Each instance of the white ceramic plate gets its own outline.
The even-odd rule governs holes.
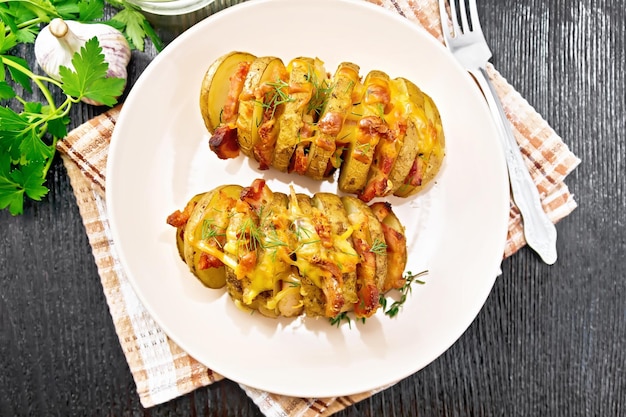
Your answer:
[[[508,183],[502,152],[483,99],[467,75],[436,40],[408,20],[363,1],[310,0],[256,1],[234,6],[198,24],[169,45],[146,69],[128,96],[112,139],[107,172],[107,201],[113,235],[124,268],[141,301],[163,330],[184,350],[211,369],[235,381],[271,392],[293,396],[322,397],[353,394],[393,383],[421,369],[450,347],[473,321],[492,288],[502,258],[508,217]],[[208,148],[208,136],[199,113],[198,98],[202,76],[213,60],[232,49],[280,57],[286,62],[299,55],[320,57],[332,73],[341,60],[359,63],[363,74],[374,68],[413,80],[439,104],[447,140],[447,157],[435,185],[415,198],[390,200],[407,229],[410,253],[408,271],[429,270],[425,285],[415,286],[401,313],[394,320],[380,313],[363,323],[333,327],[324,319],[271,319],[238,311],[224,290],[206,289],[191,275],[177,254],[173,229],[164,222],[168,214],[184,205],[192,195],[228,183],[247,185],[262,175],[273,190],[286,192],[291,181],[302,192],[336,191],[336,183],[322,183],[269,171],[256,171],[257,164],[243,158],[221,162]]]

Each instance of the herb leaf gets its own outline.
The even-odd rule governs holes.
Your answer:
[[[77,10],[78,14],[82,20],[89,21],[97,20],[102,18],[104,14],[104,2],[100,1],[93,1],[81,0],[77,2]],[[58,9],[60,13],[64,13],[60,6]]]
[[[26,60],[22,58],[9,55],[4,55],[3,58],[15,64],[15,66],[11,65],[6,65],[9,71],[10,76],[14,82],[20,85],[27,91],[32,94],[31,79],[27,73],[23,72],[22,68],[31,71]]]
[[[14,215],[21,214],[23,210],[24,192],[32,199],[38,201],[47,194],[48,190],[42,183],[46,180],[41,177],[42,162],[32,162],[28,164],[12,170],[5,175],[0,176],[0,209],[4,209],[8,207],[11,214]],[[5,162],[0,170],[4,173],[7,168]]]
[[[108,64],[104,59],[101,48],[96,37],[94,37],[86,42],[79,52],[74,55],[71,61],[75,71],[61,65],[59,71],[63,85],[63,91],[68,95],[80,99],[85,97],[104,104],[110,106],[114,105],[117,101],[116,97],[122,94],[125,84],[125,80],[118,78],[106,78],[108,68]]]
[[[390,317],[394,317],[398,314],[405,303],[409,294],[412,292],[412,283],[424,284],[426,283],[418,278],[428,274],[428,271],[423,271],[419,273],[415,274],[409,271],[405,275],[405,281],[404,285],[400,288],[398,290],[400,294],[400,298],[392,303],[388,308],[387,305],[387,300],[384,295],[381,294],[379,302],[384,310],[385,315]]]
[[[144,38],[148,37],[152,42],[157,50],[160,51],[163,49],[163,44],[150,24],[142,13],[123,2],[125,8],[112,17],[108,23],[112,26],[124,32],[132,45],[139,50],[144,50]],[[120,2],[114,1],[109,2],[115,4]]]

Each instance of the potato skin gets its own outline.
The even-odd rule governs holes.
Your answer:
[[[407,249],[397,245],[405,243],[402,226],[389,205],[369,206],[354,196],[339,196],[329,193],[318,193],[311,196],[293,191],[288,195],[271,191],[264,180],[257,179],[248,187],[225,185],[192,197],[182,212],[178,211],[168,217],[168,223],[176,228],[176,245],[191,272],[207,286],[213,288],[225,287],[231,298],[243,309],[256,310],[266,317],[293,317],[301,315],[332,318],[344,312],[354,311],[357,317],[369,317],[379,309],[379,296],[390,288],[398,288],[396,284],[403,271],[388,265],[388,255],[400,261],[403,270]],[[401,235],[392,246],[387,244],[388,228]],[[200,261],[203,256],[211,256],[210,267]],[[391,246],[394,250],[384,251]]]

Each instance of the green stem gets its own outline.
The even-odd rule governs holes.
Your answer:
[[[52,144],[50,145],[53,152],[48,159],[42,170],[42,177],[40,177],[45,179],[50,168],[52,164],[56,150],[56,145],[59,139],[55,136],[53,136]]]
[[[42,23],[47,23],[49,20],[44,19],[40,18],[35,18],[28,21],[23,22],[17,25],[18,28],[21,29],[29,27],[34,25],[38,25]]]
[[[47,77],[42,77],[35,74],[27,68],[11,60],[5,59],[0,56],[0,58],[4,64],[12,67],[18,70],[30,78],[38,87],[43,94],[51,108],[53,112],[57,109],[52,96],[49,90],[43,82],[43,80],[56,85],[61,88],[61,84],[55,80]]]
[[[69,96],[67,96],[66,100],[52,113],[40,118],[32,123],[28,128],[28,130],[37,130],[41,126],[51,120],[56,119],[62,118],[69,114],[69,112],[73,104],[74,104],[78,101]],[[37,132],[37,137],[43,137],[47,130],[47,127]],[[56,143],[57,138],[53,136],[53,143]]]

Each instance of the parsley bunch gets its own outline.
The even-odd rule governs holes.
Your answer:
[[[158,51],[164,47],[148,21],[135,7],[122,0],[107,0],[117,13],[108,20],[104,20],[105,0],[0,0],[0,99],[3,104],[0,108],[0,210],[8,209],[13,216],[23,213],[23,204],[26,197],[38,201],[47,194],[46,177],[56,151],[57,142],[67,135],[70,108],[85,97],[112,107],[123,92],[125,80],[114,78],[105,78],[108,66],[96,37],[90,40],[72,58],[73,69],[60,67],[61,81],[57,81],[32,70],[25,59],[17,55],[28,44],[33,44],[39,31],[54,18],[84,22],[97,22],[109,24],[124,33],[133,49],[144,50],[146,37],[150,39]],[[29,101],[26,97],[35,97],[33,87],[39,90],[44,102]],[[52,91],[60,91],[65,97],[61,103],[56,103]],[[8,103],[13,103],[21,110],[16,111],[9,107]]]

